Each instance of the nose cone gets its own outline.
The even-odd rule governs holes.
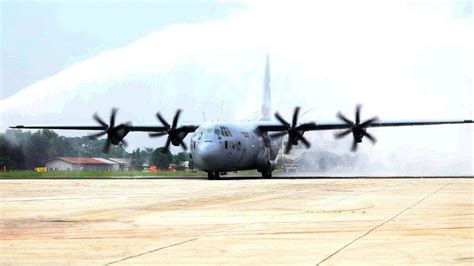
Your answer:
[[[212,142],[205,142],[197,145],[196,150],[195,158],[195,162],[201,169],[206,170],[221,170],[219,166],[220,166],[220,162],[222,155],[220,152],[220,147],[218,143]]]

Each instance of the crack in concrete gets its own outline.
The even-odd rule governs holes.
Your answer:
[[[323,263],[343,250],[357,241],[361,239],[382,226],[395,219],[407,211],[411,209],[417,205],[435,194],[454,182],[455,181],[452,181],[442,186],[436,190],[427,195],[413,204],[398,213],[382,223],[375,226],[362,235],[354,239],[348,243],[326,257],[318,263],[315,265],[319,265]]]
[[[168,248],[176,246],[190,242],[197,240],[199,238],[193,238],[191,239],[190,239],[176,243],[158,248],[156,249],[145,252],[135,255],[130,256],[123,258],[122,259],[107,263],[106,265],[110,265],[115,264],[121,262],[144,255],[152,253],[158,251]]]

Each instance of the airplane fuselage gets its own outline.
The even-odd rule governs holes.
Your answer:
[[[281,146],[281,139],[274,140],[270,140],[266,134],[259,134],[256,129],[257,123],[206,123],[198,128],[191,137],[191,155],[196,166],[200,169],[207,172],[221,172],[254,169],[261,171],[271,171],[275,165],[274,161]]]

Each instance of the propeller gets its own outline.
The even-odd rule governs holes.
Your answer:
[[[377,116],[360,123],[360,111],[362,106],[360,104],[356,106],[355,115],[355,122],[352,121],[345,116],[340,112],[338,112],[337,117],[345,123],[351,126],[347,129],[339,133],[335,134],[335,139],[339,139],[344,137],[351,133],[352,133],[353,137],[353,141],[351,151],[355,152],[358,148],[358,143],[361,143],[364,136],[366,137],[374,144],[377,142],[376,138],[367,132],[366,133],[366,128],[378,120]]]
[[[310,130],[316,127],[316,124],[313,122],[305,123],[298,126],[298,116],[300,111],[300,107],[295,107],[293,114],[292,120],[291,124],[286,121],[279,113],[275,113],[275,117],[283,126],[283,131],[269,136],[273,138],[277,137],[281,137],[288,134],[288,142],[286,143],[284,153],[287,154],[290,152],[293,146],[298,144],[298,141],[300,141],[304,144],[306,148],[310,148],[311,146],[310,142],[306,139],[303,135],[305,131]]]
[[[112,108],[109,124],[107,124],[96,112],[93,116],[93,119],[103,127],[103,131],[92,135],[88,135],[89,139],[96,139],[105,135],[107,135],[106,143],[103,150],[105,153],[109,153],[111,145],[116,145],[121,144],[126,147],[129,144],[123,138],[129,133],[129,129],[130,123],[123,123],[115,126],[115,120],[118,109],[116,108]]]
[[[187,146],[183,140],[189,132],[192,132],[191,128],[186,126],[177,127],[179,118],[182,110],[178,109],[176,112],[171,125],[163,118],[159,112],[156,115],[159,120],[163,126],[163,132],[149,133],[149,137],[160,137],[168,135],[165,146],[162,150],[163,154],[169,152],[169,147],[171,143],[175,146],[181,145],[184,150],[187,150]]]

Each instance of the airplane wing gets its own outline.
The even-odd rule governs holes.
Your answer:
[[[391,127],[412,126],[421,126],[434,125],[457,124],[464,124],[473,123],[473,120],[455,120],[453,121],[433,121],[411,122],[375,122],[367,125],[366,128],[375,127]],[[309,128],[304,131],[321,130],[327,130],[348,129],[352,127],[352,124],[333,123],[319,123],[314,126]]]
[[[474,123],[474,120],[456,120],[452,121],[433,121],[411,122],[380,122],[368,124],[363,128],[380,127],[391,127],[414,126],[441,125],[450,124],[465,124]],[[349,129],[356,125],[354,125],[347,123],[307,123],[302,125],[298,126],[298,130],[303,131],[312,131],[335,130]],[[289,127],[282,125],[274,124],[276,125],[261,125],[256,128],[262,132],[271,132],[288,131]]]
[[[338,139],[346,136],[352,133],[354,139],[351,149],[352,151],[356,151],[358,147],[358,143],[362,142],[362,137],[367,137],[372,143],[376,143],[376,138],[366,131],[367,128],[386,127],[418,126],[438,125],[455,124],[470,124],[474,123],[473,120],[436,121],[412,122],[375,122],[375,118],[373,122],[369,120],[361,124],[351,123],[307,123],[294,127],[282,125],[262,125],[257,127],[258,132],[276,132],[278,133],[269,134],[270,137],[282,137],[288,134],[288,142],[286,143],[284,152],[287,154],[291,151],[293,145],[297,145],[300,140],[308,149],[311,145],[310,143],[303,135],[305,131],[337,130],[345,130],[334,135],[337,140]]]
[[[150,137],[159,137],[168,135],[165,146],[163,151],[168,151],[171,143],[176,146],[181,145],[186,151],[187,147],[183,140],[189,132],[194,132],[198,127],[198,125],[178,125],[178,121],[181,111],[182,110],[177,110],[171,125],[157,112],[157,117],[163,126],[134,126],[130,123],[123,123],[116,125],[115,120],[117,109],[113,108],[111,114],[109,123],[106,122],[96,114],[94,114],[93,119],[100,125],[96,126],[26,126],[22,125],[12,126],[9,128],[16,129],[43,129],[66,130],[78,130],[101,131],[88,137],[92,139],[98,138],[106,135],[107,139],[104,151],[108,152],[111,144],[116,145],[120,144],[127,145],[127,143],[123,138],[130,132],[148,132]]]
[[[281,124],[266,124],[258,125],[256,131],[260,133],[271,132],[277,132],[269,134],[270,137],[275,138],[282,137],[288,134],[288,141],[285,147],[285,153],[289,153],[293,145],[297,145],[300,140],[308,149],[311,145],[308,140],[302,135],[307,131],[334,130],[345,130],[335,134],[335,138],[341,138],[352,133],[354,139],[352,147],[352,151],[357,150],[357,144],[362,142],[363,137],[367,137],[374,144],[377,139],[367,132],[367,128],[384,127],[420,126],[454,124],[468,124],[473,123],[473,120],[430,121],[414,121],[392,122],[380,122],[378,118],[374,117],[365,121],[361,121],[360,116],[361,105],[356,106],[355,118],[354,122],[339,112],[336,116],[342,121],[338,123],[317,123],[311,122],[300,124],[298,124],[298,115],[300,108],[296,106],[293,116],[292,123],[291,124],[277,113],[276,112],[275,117]]]
[[[109,127],[99,126],[30,126],[18,125],[16,126],[11,126],[8,128],[17,129],[40,129],[63,130],[86,130],[90,131],[99,130],[105,130]],[[122,124],[124,129],[126,129],[130,132],[163,132],[167,131],[167,127],[157,126],[135,126],[128,124]],[[192,132],[196,130],[198,126],[196,125],[187,125],[179,128],[185,128],[187,132]]]

